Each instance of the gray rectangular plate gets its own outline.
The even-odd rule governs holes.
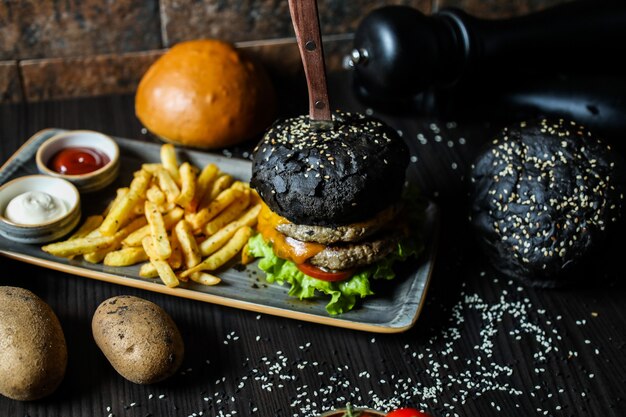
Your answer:
[[[99,264],[91,264],[81,260],[70,260],[49,255],[36,246],[16,243],[0,237],[0,254],[32,264],[85,277],[143,289],[237,308],[334,326],[381,333],[391,333],[405,331],[414,324],[423,305],[435,258],[438,216],[436,205],[429,203],[426,210],[426,219],[422,233],[426,250],[418,260],[409,261],[398,267],[398,275],[393,281],[377,282],[372,284],[376,295],[368,297],[357,305],[354,310],[339,316],[329,316],[325,310],[326,297],[307,301],[300,301],[287,296],[288,288],[274,284],[266,284],[263,273],[254,262],[243,269],[228,268],[217,273],[223,280],[221,284],[209,287],[190,282],[175,288],[168,288],[158,280],[141,278],[138,273],[139,267],[110,267]],[[82,206],[83,216],[102,212],[109,201],[114,197],[116,189],[128,185],[133,174],[144,162],[158,162],[160,158],[160,145],[119,138],[114,138],[120,146],[121,158],[120,176],[114,183],[102,191],[82,196]],[[0,169],[0,185],[18,177],[37,173],[35,154],[39,146],[47,139],[64,130],[48,129],[37,133],[22,146]],[[200,168],[214,162],[221,170],[240,180],[249,181],[252,166],[248,160],[232,159],[198,151],[178,149],[179,160],[187,160]]]

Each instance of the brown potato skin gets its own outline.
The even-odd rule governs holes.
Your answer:
[[[16,287],[0,286],[0,394],[15,400],[26,401],[36,400],[47,396],[56,390],[64,377],[67,365],[67,348],[64,334],[58,319],[54,312],[44,301],[28,290]]]
[[[163,380],[173,375],[181,365],[184,354],[184,344],[178,328],[172,319],[162,308],[151,302],[137,297],[123,295],[110,298],[101,303],[94,314],[92,322],[92,332],[96,343],[117,372],[129,381],[138,384],[152,384]]]

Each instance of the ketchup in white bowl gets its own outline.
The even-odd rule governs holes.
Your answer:
[[[101,133],[92,131],[79,130],[75,131],[61,131],[50,136],[38,149],[35,158],[39,173],[65,179],[73,183],[81,193],[85,193],[97,191],[107,186],[113,182],[119,173],[120,159],[119,147],[114,139]]]
[[[84,147],[68,147],[60,150],[52,157],[48,165],[51,169],[58,173],[66,175],[79,175],[91,173],[107,165],[111,161],[106,153],[94,148]]]

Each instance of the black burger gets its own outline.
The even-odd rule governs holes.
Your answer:
[[[343,313],[352,309],[358,299],[373,294],[370,288],[370,278],[393,278],[392,263],[416,252],[410,242],[401,198],[409,156],[408,147],[395,131],[380,121],[363,115],[337,112],[333,116],[333,130],[317,131],[311,128],[308,115],[279,121],[270,128],[255,150],[252,169],[251,186],[256,189],[264,203],[258,222],[259,234],[249,241],[249,253],[262,259],[258,266],[266,272],[268,282],[291,283],[290,294],[301,299],[315,297],[315,290],[332,296],[326,310],[331,314]]]

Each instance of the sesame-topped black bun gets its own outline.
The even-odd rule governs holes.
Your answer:
[[[623,216],[626,178],[622,159],[607,146],[583,127],[571,121],[543,119],[531,122],[518,124],[506,129],[476,161],[472,175],[472,223],[494,267],[505,274],[522,280],[535,286],[552,287],[564,284],[570,279],[574,280],[596,255],[606,250],[604,246]]]
[[[253,161],[251,186],[256,189],[270,209],[294,223],[307,225],[332,226],[348,224],[368,219],[398,200],[402,190],[409,157],[408,147],[395,131],[377,119],[358,114],[335,112],[333,116],[334,125],[331,131],[316,131],[311,129],[308,115],[278,121],[269,129],[255,150]]]

